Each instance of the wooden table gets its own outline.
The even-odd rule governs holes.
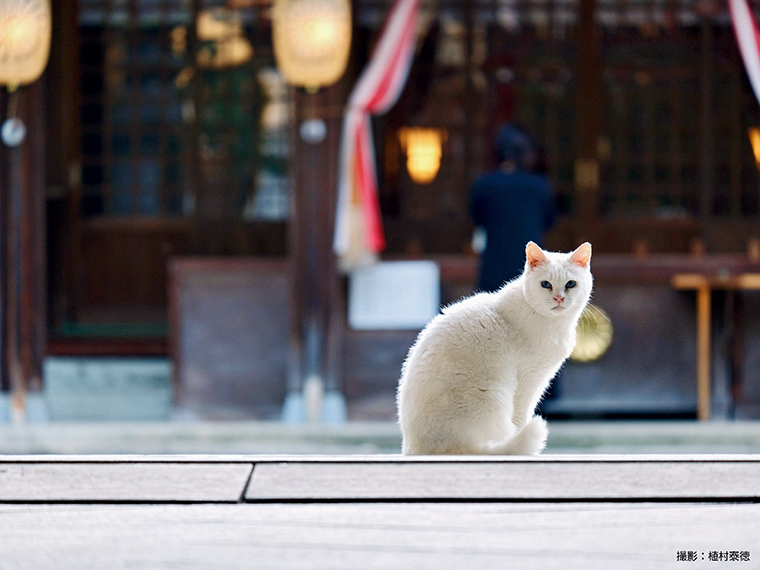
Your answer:
[[[748,273],[736,275],[709,275],[697,273],[681,273],[673,276],[671,283],[674,288],[684,290],[696,290],[697,294],[697,385],[698,419],[703,420],[710,419],[711,372],[711,293],[713,289],[724,290],[760,290],[760,273]]]
[[[730,568],[757,568],[760,557],[760,459],[756,456],[547,456],[533,458],[435,457],[409,458],[390,456],[276,456],[112,457],[0,456],[0,566],[5,570],[26,569],[211,568],[215,569],[272,568],[404,569],[493,568],[552,569],[713,568],[712,560],[730,562]]]

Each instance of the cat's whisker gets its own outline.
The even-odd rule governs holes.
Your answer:
[[[589,328],[589,324],[590,320],[596,318],[593,312],[588,309],[588,307],[584,307],[579,320],[580,326],[582,332],[588,332]]]

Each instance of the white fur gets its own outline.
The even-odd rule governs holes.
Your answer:
[[[550,382],[574,347],[576,324],[590,297],[593,284],[589,264],[591,248],[586,243],[570,254],[544,252],[532,243],[527,246],[527,259],[524,273],[495,293],[478,293],[448,307],[421,331],[404,364],[397,394],[399,421],[403,435],[403,454],[539,454],[545,446],[548,430],[544,419],[533,413]],[[552,284],[551,291],[541,285],[544,280]],[[570,280],[578,284],[573,288],[564,288]]]

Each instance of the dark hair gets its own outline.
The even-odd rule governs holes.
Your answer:
[[[508,161],[513,162],[522,167],[527,168],[531,167],[536,158],[536,151],[535,146],[529,135],[521,128],[513,124],[507,124],[500,127],[497,132],[495,142],[497,157],[500,162]]]

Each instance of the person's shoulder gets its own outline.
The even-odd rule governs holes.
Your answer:
[[[504,174],[497,170],[493,170],[483,174],[476,179],[473,184],[473,189],[478,190],[485,190],[501,186],[504,182]]]
[[[549,179],[546,175],[522,170],[520,174],[525,184],[529,185],[537,189],[546,190],[550,190],[551,187]]]
[[[544,174],[527,170],[521,169],[516,172],[524,179],[529,180],[538,183],[548,183],[548,177]]]
[[[502,179],[505,175],[502,171],[498,169],[494,169],[484,173],[477,178],[475,182],[485,182]]]

